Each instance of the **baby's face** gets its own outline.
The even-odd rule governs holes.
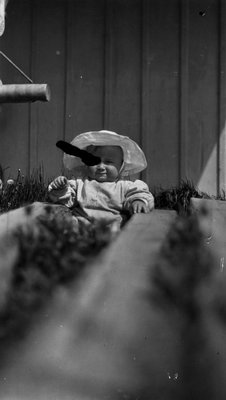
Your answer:
[[[88,176],[90,179],[94,179],[100,182],[112,182],[116,181],[119,175],[119,172],[123,162],[123,154],[122,149],[118,146],[92,146],[92,149],[86,149],[94,155],[100,157],[101,161],[98,165],[88,167]]]

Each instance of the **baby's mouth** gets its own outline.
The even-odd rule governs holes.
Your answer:
[[[106,172],[97,172],[96,174],[96,178],[99,180],[104,180],[108,177],[107,176]]]

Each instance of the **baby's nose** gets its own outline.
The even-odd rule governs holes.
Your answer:
[[[99,168],[104,168],[105,166],[104,162],[102,161],[104,160],[101,160],[98,165]]]

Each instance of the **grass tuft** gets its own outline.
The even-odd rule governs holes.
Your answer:
[[[6,212],[32,203],[36,201],[47,201],[48,196],[47,189],[48,185],[45,181],[43,169],[41,168],[34,170],[30,176],[24,176],[19,169],[18,171],[16,179],[10,179],[3,183],[3,188],[0,193],[0,213]]]
[[[158,209],[166,209],[175,210],[180,213],[183,212],[188,212],[190,204],[191,197],[209,199],[212,197],[206,193],[200,191],[196,188],[192,182],[188,180],[184,181],[182,180],[178,186],[172,187],[168,189],[164,189],[160,187],[155,189],[153,194],[155,198],[155,207]]]

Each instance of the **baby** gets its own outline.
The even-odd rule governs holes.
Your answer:
[[[111,226],[120,228],[124,222],[123,213],[149,213],[154,207],[154,199],[148,188],[147,184],[140,180],[132,181],[125,177],[138,173],[146,168],[147,163],[143,152],[140,148],[133,140],[128,137],[120,135],[110,131],[103,130],[87,132],[79,135],[70,143],[74,146],[86,151],[99,158],[98,165],[86,165],[77,157],[66,154],[64,154],[64,163],[65,167],[75,172],[82,167],[83,175],[81,178],[73,179],[68,180],[65,176],[60,176],[50,183],[48,190],[49,192],[49,197],[52,202],[65,205],[71,209],[78,222],[89,223],[96,220],[103,220]]]

